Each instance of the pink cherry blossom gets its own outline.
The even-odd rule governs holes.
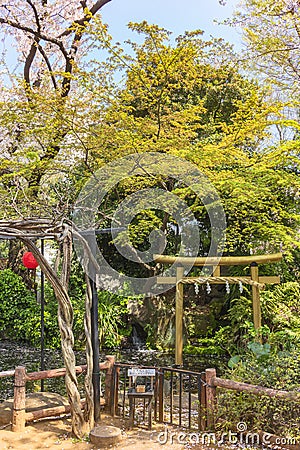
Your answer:
[[[56,74],[61,70],[66,74],[71,74],[73,69],[73,63],[78,56],[78,51],[83,41],[85,33],[81,27],[90,21],[109,0],[0,0],[0,30],[3,36],[9,37],[11,45],[15,46],[19,61],[23,67],[24,79],[29,88],[39,84],[41,76],[47,72],[51,77],[53,89],[62,88],[63,96],[67,96],[70,89],[69,75],[60,77]]]

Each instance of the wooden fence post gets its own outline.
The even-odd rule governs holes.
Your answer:
[[[216,370],[213,368],[208,368],[205,372],[206,377],[205,375],[206,381],[205,379],[206,402],[207,424],[207,428],[210,430],[214,429],[215,421],[216,396],[216,387],[213,385],[212,380],[216,375]]]
[[[159,401],[159,422],[164,422],[164,394],[163,390],[164,384],[164,371],[160,369],[159,370],[159,378],[158,385],[159,393],[158,391]]]
[[[207,416],[206,409],[206,374],[203,372],[200,377],[201,378],[200,393],[199,415],[198,425],[199,431],[205,431],[206,429],[206,414]]]
[[[114,393],[112,405],[113,405],[113,412],[114,410],[113,418],[116,414],[118,417],[119,413],[119,392],[120,374],[120,367],[116,367],[115,369],[114,388]]]
[[[14,396],[12,416],[12,432],[20,432],[24,431],[25,427],[25,411],[26,389],[26,368],[23,366],[19,366],[15,368],[14,389]]]
[[[113,387],[112,384],[112,379],[113,369],[115,361],[115,357],[110,355],[106,356],[106,358],[108,362],[108,369],[106,370],[105,379],[105,409],[110,412],[111,408],[112,392],[111,392]]]

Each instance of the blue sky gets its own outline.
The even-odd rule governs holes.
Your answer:
[[[136,22],[146,20],[150,23],[159,25],[173,32],[175,36],[181,34],[187,30],[201,29],[205,32],[204,37],[208,39],[212,34],[215,37],[222,37],[228,41],[238,45],[241,39],[237,31],[231,27],[218,25],[214,21],[215,19],[220,21],[231,16],[234,7],[238,4],[238,0],[227,0],[226,5],[221,7],[218,0],[113,0],[101,9],[103,19],[109,26],[109,30],[114,40],[122,42],[127,39],[133,37],[133,33],[127,29],[126,24],[131,21]]]

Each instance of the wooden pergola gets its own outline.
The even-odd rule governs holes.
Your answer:
[[[0,221],[0,238],[18,240],[22,242],[34,256],[40,267],[53,289],[58,303],[58,322],[61,338],[61,347],[66,370],[65,379],[66,389],[70,406],[73,433],[76,437],[81,438],[94,427],[100,416],[100,382],[99,359],[97,302],[95,302],[97,295],[95,282],[88,277],[87,263],[98,264],[92,258],[88,242],[76,229],[74,225],[68,220],[57,221],[46,218],[27,218],[19,220]],[[72,243],[74,237],[82,241],[84,256],[83,266],[85,270],[86,290],[85,308],[84,317],[86,340],[86,354],[87,366],[85,378],[85,396],[86,400],[83,412],[76,374],[76,360],[74,350],[73,319],[73,308],[68,293],[68,287],[71,269]],[[35,243],[38,240],[54,240],[59,243],[62,248],[60,274],[56,267],[52,267]],[[99,270],[98,265],[95,269]]]
[[[215,257],[180,257],[161,255],[154,255],[154,259],[156,263],[169,265],[176,264],[176,277],[157,277],[157,284],[176,285],[176,290],[175,335],[175,363],[178,365],[183,365],[183,290],[184,284],[203,284],[207,283],[212,284],[233,284],[242,283],[251,285],[252,289],[253,322],[256,330],[259,330],[261,326],[261,317],[260,290],[264,289],[266,284],[280,284],[280,276],[259,276],[259,265],[278,262],[282,260],[282,253],[275,254],[263,255],[239,256]],[[240,277],[221,276],[221,266],[236,266],[238,265],[245,266],[250,265],[250,276]],[[203,267],[207,267],[211,269],[212,276],[190,277],[185,277],[184,272],[185,266]]]

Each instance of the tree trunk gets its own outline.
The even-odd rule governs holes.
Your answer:
[[[72,330],[73,320],[73,309],[67,291],[67,284],[69,272],[70,256],[65,253],[64,256],[61,280],[57,275],[31,239],[21,236],[20,239],[26,244],[28,248],[34,255],[45,275],[52,286],[58,302],[58,321],[61,337],[61,342],[62,350],[66,371],[65,381],[68,398],[71,407],[72,427],[72,431],[77,438],[82,438],[88,430],[88,424],[85,422],[81,408],[81,404],[76,375],[76,364],[75,355],[73,350],[74,338]],[[64,239],[68,241],[70,238],[69,232]]]

